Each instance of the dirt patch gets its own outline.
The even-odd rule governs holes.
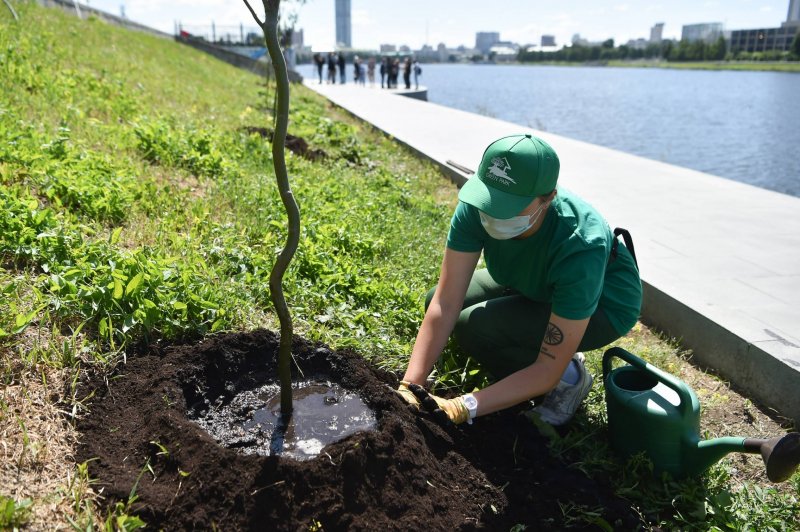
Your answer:
[[[56,405],[65,400],[59,393],[67,388],[65,377],[69,377],[67,370],[55,370],[43,365],[30,372],[18,371],[15,379],[0,386],[0,494],[15,499],[18,503],[26,499],[34,500],[28,525],[30,529],[49,529],[66,515],[75,518],[77,512],[72,505],[93,496],[87,485],[74,476],[75,465],[72,454],[77,438],[76,432]],[[18,364],[17,353],[0,348],[0,365],[4,375],[9,376],[8,365]]]
[[[307,142],[304,138],[295,136],[287,133],[285,141],[285,147],[294,153],[312,161],[319,161],[327,158],[327,154],[324,150],[310,148]],[[247,126],[241,129],[249,134],[257,134],[263,138],[268,139],[271,143],[274,134],[273,130],[264,127],[254,126]]]
[[[292,352],[304,376],[323,375],[348,390],[355,391],[375,412],[378,430],[358,433],[325,447],[318,457],[304,462],[275,456],[246,455],[219,445],[186,414],[199,403],[216,394],[228,401],[236,389],[255,388],[272,379],[279,342],[273,332],[260,331],[211,337],[199,344],[152,349],[147,353],[130,359],[108,386],[101,380],[86,385],[96,392],[90,415],[80,422],[79,460],[90,460],[90,473],[108,502],[126,501],[138,478],[134,509],[152,528],[177,529],[202,528],[296,530],[300,529],[349,530],[409,529],[449,530],[506,529],[522,523],[535,529],[563,529],[565,525],[560,502],[603,509],[603,518],[617,528],[634,529],[639,522],[626,501],[614,497],[612,487],[587,477],[548,455],[547,442],[527,419],[514,409],[479,419],[479,427],[443,428],[428,418],[411,412],[393,390],[397,383],[395,376],[372,368],[359,355],[297,340]]]

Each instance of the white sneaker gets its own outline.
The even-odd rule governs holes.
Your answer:
[[[542,403],[532,410],[539,414],[542,420],[551,425],[558,426],[565,424],[572,418],[581,403],[589,393],[593,380],[592,375],[585,369],[585,358],[583,352],[577,352],[571,359],[576,361],[580,376],[578,382],[570,385],[561,379],[555,388],[546,395]]]

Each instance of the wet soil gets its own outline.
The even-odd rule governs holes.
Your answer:
[[[276,455],[302,460],[312,459],[318,456],[322,448],[357,432],[372,430],[376,427],[376,420],[371,408],[364,403],[357,393],[348,391],[333,383],[324,375],[317,375],[312,379],[304,379],[292,383],[292,413],[289,417],[282,414],[279,383],[267,384],[255,389],[236,390],[235,396],[229,400],[229,392],[221,396],[207,397],[190,407],[190,416],[218,442],[225,447],[238,449],[244,454]]]
[[[84,384],[84,392],[94,392],[90,414],[78,423],[81,443],[77,460],[89,460],[89,470],[108,505],[127,500],[136,485],[134,510],[152,529],[297,530],[508,530],[518,524],[534,530],[567,528],[560,503],[602,508],[603,519],[618,529],[635,529],[639,521],[627,502],[615,497],[611,487],[548,455],[547,441],[518,409],[483,417],[475,425],[444,428],[428,417],[412,412],[394,392],[398,378],[371,367],[355,352],[334,350],[296,338],[293,350],[296,378],[323,378],[357,394],[375,412],[377,430],[356,433],[323,448],[316,458],[300,461],[280,456],[260,456],[221,446],[188,415],[209,401],[230,401],[240,389],[256,389],[277,378],[273,371],[279,343],[275,333],[262,331],[215,336],[193,345],[151,348],[145,353],[131,358],[113,379],[99,378]]]

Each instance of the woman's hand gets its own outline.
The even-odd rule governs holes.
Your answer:
[[[465,422],[470,419],[469,411],[462,397],[458,397],[453,399],[445,399],[429,393],[423,388],[416,384],[409,384],[408,388],[419,402],[421,403],[425,410],[432,414],[441,423],[452,423],[457,425]]]

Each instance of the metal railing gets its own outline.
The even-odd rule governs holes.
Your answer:
[[[208,42],[217,44],[251,46],[264,46],[264,36],[262,30],[256,26],[245,26],[244,24],[234,25],[218,25],[213,22],[207,25],[186,25],[176,21],[175,28],[175,35],[187,38],[195,38],[204,40]]]

